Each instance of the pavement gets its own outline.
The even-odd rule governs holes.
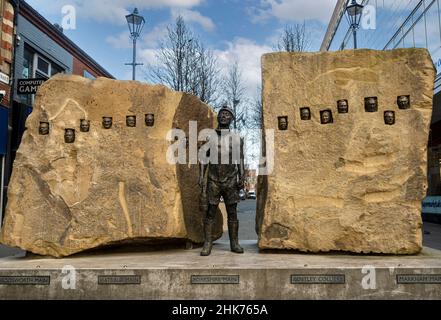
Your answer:
[[[256,200],[246,200],[240,202],[238,206],[239,230],[239,240],[257,240],[257,235],[255,231],[255,222]],[[441,250],[441,224],[439,224],[424,222],[423,246],[434,249]],[[10,256],[16,256],[18,257],[26,255],[24,251],[19,250],[3,246],[0,245],[0,258]],[[228,231],[226,230],[220,241],[229,241]]]

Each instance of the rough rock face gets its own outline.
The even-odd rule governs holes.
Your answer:
[[[422,247],[421,202],[426,192],[426,154],[431,117],[435,70],[428,52],[423,49],[401,49],[392,51],[363,50],[317,53],[274,53],[263,56],[263,87],[264,129],[275,129],[274,170],[272,174],[259,177],[257,227],[260,249],[294,249],[313,252],[337,250],[368,253],[411,254],[418,253]],[[338,113],[338,100],[347,100],[349,113]],[[410,96],[410,107],[398,105],[397,96]],[[311,120],[302,120],[300,108],[310,107]],[[288,118],[288,130],[279,130],[279,116]],[[326,110],[332,110],[332,123],[322,124],[328,118],[320,113]],[[377,112],[374,104],[365,106],[365,98],[376,97],[378,104]]]
[[[215,115],[208,106],[195,97],[160,86],[155,86],[128,81],[117,81],[101,78],[94,81],[75,76],[56,76],[44,84],[39,90],[33,111],[26,123],[27,128],[15,161],[12,178],[9,189],[7,210],[0,241],[6,245],[18,247],[39,254],[60,257],[108,244],[144,240],[190,239],[194,242],[203,242],[203,214],[199,209],[198,165],[170,165],[166,159],[167,151],[172,142],[166,140],[167,132],[173,128],[180,128],[188,134],[190,120],[198,120],[198,130],[214,127]],[[75,143],[65,143],[65,128],[75,128]],[[40,122],[49,122],[50,135],[39,135]],[[90,132],[80,132],[80,119],[90,120]],[[222,235],[222,218],[219,212],[216,229],[216,239]],[[126,116],[136,115],[136,127],[127,127]],[[112,117],[113,125],[109,130],[103,127],[103,117]],[[154,126],[146,126],[145,114],[154,114]]]

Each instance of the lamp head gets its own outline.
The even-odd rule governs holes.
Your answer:
[[[139,15],[139,12],[137,8],[135,8],[132,14],[127,15],[126,18],[129,27],[130,33],[132,38],[138,38],[145,23],[145,20],[143,16]]]

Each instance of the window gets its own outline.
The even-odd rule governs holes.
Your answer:
[[[22,78],[28,79],[26,78],[32,78],[33,74],[33,60],[34,54],[30,49],[28,46],[25,46],[24,52],[23,67],[22,74]]]
[[[55,76],[53,75],[60,73],[64,73],[64,70],[62,68],[57,65],[52,63],[51,66],[51,76]]]
[[[35,51],[32,47],[25,43],[24,47],[23,58],[23,67],[21,75],[23,79],[34,78],[41,78],[48,79],[52,76],[58,73],[64,73],[65,69],[56,64],[42,55]],[[33,95],[19,95],[19,98],[22,103],[28,105],[32,105],[33,101]]]
[[[56,64],[52,62],[51,62],[37,53],[35,53],[34,56],[34,62],[35,72],[34,77],[37,78],[44,78],[48,79],[52,76],[58,73],[63,73],[64,69]]]
[[[34,57],[35,74],[36,79],[37,78],[49,78],[51,73],[51,64],[43,58],[37,54],[35,54]]]

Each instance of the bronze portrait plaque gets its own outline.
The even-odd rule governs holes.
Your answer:
[[[42,135],[48,135],[49,133],[49,122],[40,122],[39,129],[39,134]]]
[[[309,107],[304,107],[300,109],[300,114],[301,120],[310,120],[311,118],[311,112]]]
[[[145,120],[146,126],[151,127],[155,126],[154,125],[155,119],[154,114],[146,114],[145,116]]]
[[[386,125],[394,125],[395,123],[395,112],[390,110],[384,112],[384,120]]]
[[[342,114],[343,113],[348,113],[348,100],[344,99],[343,100],[339,100],[337,101],[337,105],[338,113]]]
[[[89,132],[90,128],[90,120],[82,119],[80,121],[80,131],[83,132]]]
[[[409,109],[410,107],[410,95],[402,95],[397,97],[397,102],[399,109],[405,110],[403,109]]]
[[[288,129],[288,117],[286,116],[280,116],[282,117],[278,117],[278,126],[279,130],[281,130],[283,131]]]
[[[109,129],[111,128],[113,123],[113,118],[111,117],[106,117],[108,116],[104,117],[103,118],[102,124],[104,129]]]
[[[136,127],[136,116],[132,115],[128,115],[130,116],[126,116],[126,123],[127,127]]]
[[[376,97],[367,97],[369,98],[365,98],[365,111],[368,112],[377,112],[378,110],[378,98]]]
[[[74,129],[69,128],[65,129],[64,140],[65,138],[65,143],[74,143],[75,141],[75,129]]]
[[[320,112],[321,124],[329,124],[333,123],[333,118],[332,111],[330,110],[324,110]]]

